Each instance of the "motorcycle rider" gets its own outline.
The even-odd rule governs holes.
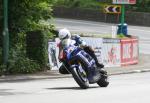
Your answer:
[[[105,71],[105,70],[101,68],[104,68],[104,65],[99,63],[97,58],[95,54],[93,49],[91,49],[93,48],[87,45],[86,44],[81,38],[80,36],[76,34],[75,36],[71,38],[71,34],[69,30],[65,28],[64,29],[60,29],[58,34],[60,41],[61,39],[59,46],[59,53],[63,48],[64,47],[63,43],[68,41],[73,42],[70,40],[74,40],[75,42],[75,44],[74,45],[82,47],[86,53],[88,53],[95,61],[97,66],[103,74]],[[66,62],[68,61],[62,60],[59,61],[63,62],[63,65],[60,66],[59,71],[61,74],[68,74],[69,72],[64,68],[67,67],[67,63]]]

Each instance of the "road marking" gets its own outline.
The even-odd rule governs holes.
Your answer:
[[[84,21],[84,20],[73,20],[73,19],[71,20],[71,19],[57,19],[56,21],[69,22],[69,23],[74,23],[75,24],[75,23],[78,23],[78,24],[85,24],[85,25],[95,25],[95,26],[103,26],[103,27],[106,27],[107,26],[108,27],[108,26],[111,27],[117,24],[113,24],[113,25],[111,24],[110,25],[104,25],[104,24],[93,24],[93,23],[99,23],[99,22],[93,22],[93,21],[89,21],[89,24],[88,21]],[[135,29],[131,27],[128,30],[136,30],[136,31],[141,31],[141,32],[150,32],[149,30]],[[91,22],[91,23],[90,23]],[[93,23],[92,22],[93,22]]]
[[[0,96],[0,98],[4,97],[5,96]]]
[[[62,22],[70,22],[70,23],[74,23],[75,24],[75,23],[78,23],[78,24],[85,24],[85,25],[96,25],[96,26],[105,26],[106,27],[106,26],[108,27],[109,26],[111,27],[112,25],[101,25],[101,24],[93,24],[94,22],[93,21],[89,21],[89,22],[93,22],[93,23],[88,23],[88,21],[84,21],[84,20],[71,20],[71,19],[66,19],[66,20],[64,19],[65,20],[57,19],[56,21],[62,21]],[[95,22],[95,23],[98,23],[98,22]],[[67,20],[67,21],[66,21]]]
[[[150,32],[149,30],[147,30],[135,29],[129,28],[129,30],[139,31],[144,32]]]
[[[90,34],[91,32],[93,35],[93,32],[89,30],[85,31],[80,31],[83,29],[73,29],[75,28],[71,29],[72,32],[85,33]],[[94,34],[100,34],[98,35],[103,34],[109,34],[109,32],[100,31]],[[60,29],[64,27],[62,26],[58,26],[60,27],[56,27],[56,29]],[[87,32],[88,32],[89,33],[87,33]]]

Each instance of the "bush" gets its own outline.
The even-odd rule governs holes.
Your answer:
[[[37,71],[41,71],[40,65],[35,61],[33,60],[31,60],[25,56],[25,51],[24,51],[18,47],[19,48],[14,48],[10,50],[10,55],[9,59],[8,64],[7,66],[2,64],[2,61],[0,61],[0,75],[9,74],[25,73],[32,73]],[[0,57],[2,57],[1,48],[0,50]]]
[[[10,55],[11,54],[8,64],[7,71],[7,73],[13,74],[20,73],[33,73],[33,72],[41,70],[39,64],[38,65],[35,61],[28,59],[30,58],[25,57],[25,55],[24,51],[20,50],[20,48],[14,48],[16,49],[11,49]]]
[[[2,48],[0,46],[0,66],[2,63]]]
[[[123,34],[117,34],[117,38],[124,38],[127,37]]]
[[[5,74],[6,70],[6,66],[4,65],[0,65],[0,76]]]
[[[2,48],[0,48],[0,75],[4,74],[5,70],[6,69],[4,65],[2,65]]]
[[[48,47],[47,43],[48,45],[48,40],[47,33],[43,31],[39,30],[35,30],[37,31],[31,31],[27,33],[26,40],[26,53],[28,58],[29,56],[29,59],[34,60],[39,64],[40,64],[41,69],[42,68],[46,66],[48,62]]]
[[[21,44],[25,44],[25,38],[24,40],[27,31],[31,31],[36,29],[38,28],[40,24],[39,23],[40,20],[46,20],[52,18],[52,4],[48,2],[51,0],[10,0],[9,3],[9,30],[11,34],[10,36],[11,46],[12,47],[19,43]]]
[[[45,21],[52,18],[52,6],[55,0],[9,0],[8,6],[9,16],[8,21],[9,19],[8,26],[9,24],[10,40],[10,48],[9,59],[7,67],[0,64],[0,72],[1,74],[5,72],[10,73],[30,73],[41,70],[44,70],[40,68],[47,65],[47,58],[48,56],[46,52],[47,52],[47,37],[53,37],[53,33],[49,32],[53,30],[53,26],[48,24],[48,25],[44,23],[44,24],[40,21]],[[36,48],[29,48],[32,49],[28,51],[32,52],[32,55],[25,55],[29,53],[26,52],[26,33],[29,31],[39,31],[42,33],[44,32],[42,31],[47,31],[47,33],[43,35],[44,34],[39,35],[39,39],[37,36],[38,39],[34,38],[31,40],[33,41],[32,43],[37,40],[38,47]],[[0,44],[2,44],[2,37],[1,33],[2,25],[0,25]],[[0,12],[0,19],[0,23],[2,23],[2,19],[1,16],[4,14],[1,14],[3,12]],[[1,11],[2,4],[0,0],[0,9]],[[38,43],[38,42],[42,44],[40,46]],[[39,58],[34,58],[34,57],[38,57]],[[36,37],[38,34],[35,36]],[[1,56],[1,52],[0,54]]]
[[[36,63],[36,62],[25,57],[19,57],[15,60],[13,59],[11,60],[10,58],[8,66],[8,71],[10,74],[23,73],[33,73],[37,71],[40,71],[41,69],[39,65],[39,64]]]

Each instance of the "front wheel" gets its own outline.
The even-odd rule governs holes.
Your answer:
[[[82,69],[82,72],[79,68],[75,67],[71,69],[71,74],[72,72],[73,77],[77,83],[82,89],[86,89],[89,88],[89,82],[86,75],[85,71]]]
[[[101,74],[101,78],[100,79],[97,83],[100,87],[107,87],[109,85],[108,76],[106,72],[105,74]]]

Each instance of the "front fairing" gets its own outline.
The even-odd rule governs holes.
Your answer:
[[[79,47],[75,46],[72,45],[72,46],[67,47],[64,49],[66,54],[66,59],[69,60],[73,58],[73,57],[77,55],[80,50]]]
[[[79,57],[83,59],[85,62],[86,60],[86,63],[88,66],[89,67],[95,64],[93,58],[90,58],[92,57],[88,55],[90,54],[88,54],[82,49],[78,46],[73,45],[75,44],[75,41],[70,39],[66,39],[62,41],[63,47],[63,49],[65,53],[66,57],[64,58],[68,61],[71,61],[73,59],[77,59]]]

